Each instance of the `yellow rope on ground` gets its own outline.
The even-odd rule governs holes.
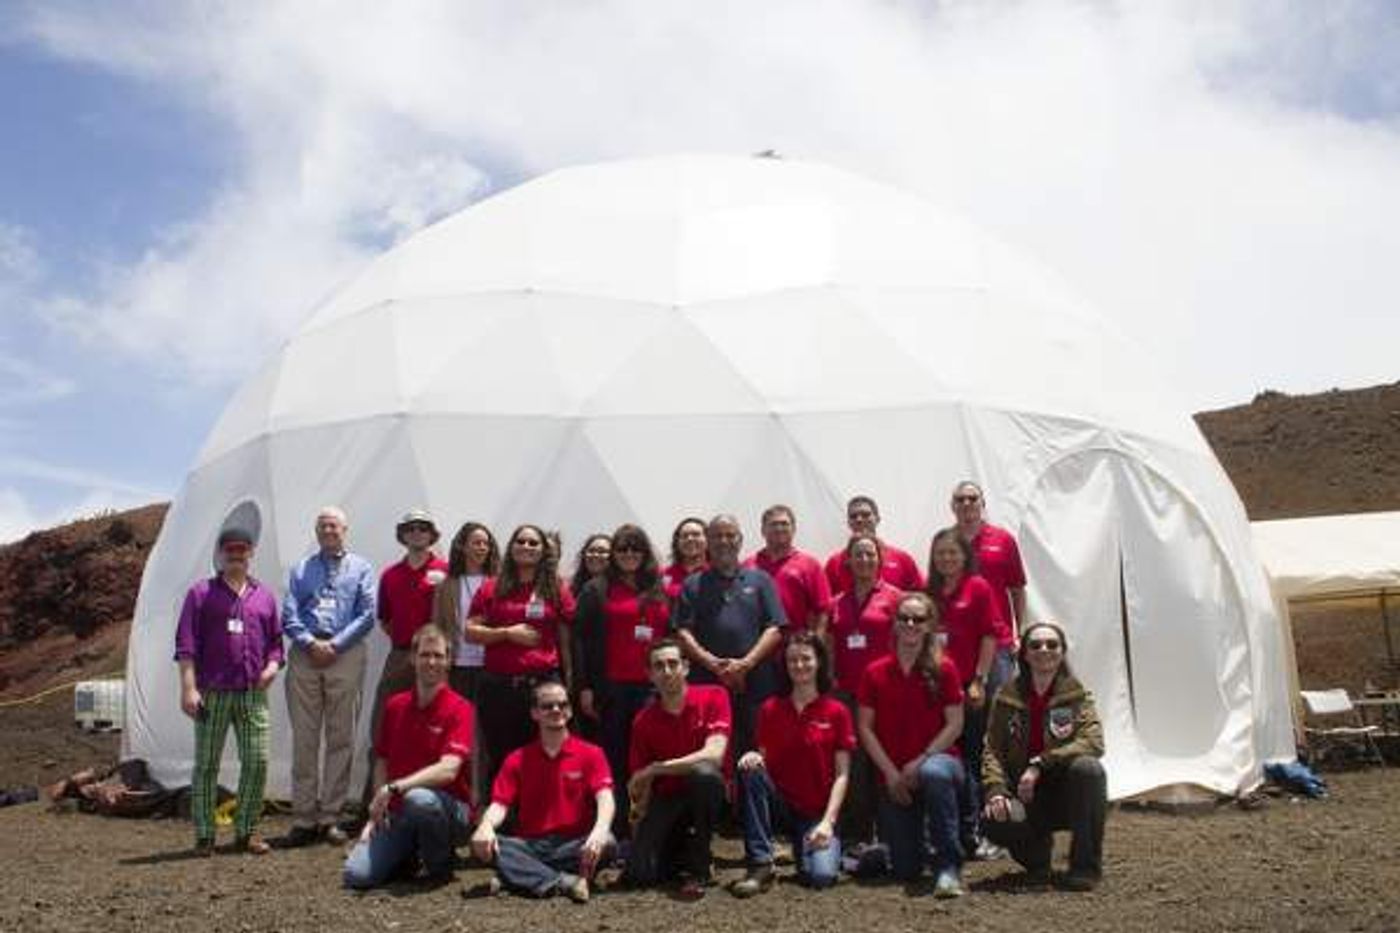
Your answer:
[[[51,687],[31,696],[13,700],[0,701],[0,708],[9,708],[32,703],[61,690],[73,687],[80,683],[91,680],[100,680],[124,674],[124,668],[100,674],[88,676]]]

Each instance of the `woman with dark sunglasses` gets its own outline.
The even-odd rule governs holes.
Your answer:
[[[1053,622],[1037,622],[1023,632],[1017,659],[1018,674],[1005,684],[993,700],[988,721],[983,768],[985,807],[982,831],[995,843],[1006,847],[1025,870],[1028,883],[1043,884],[1049,881],[1054,830],[1067,828],[1072,834],[1069,871],[1062,881],[1066,889],[1082,891],[1096,887],[1102,873],[1102,843],[1107,802],[1105,773],[1099,761],[1104,751],[1103,734],[1093,697],[1074,676],[1066,660],[1067,646],[1064,630]]]
[[[611,553],[605,570],[587,584],[579,595],[575,629],[580,713],[601,722],[602,743],[618,787],[626,786],[631,724],[652,694],[647,655],[652,644],[667,634],[670,607],[652,545],[643,528],[625,523],[611,535]],[[628,796],[619,794],[615,824],[621,830],[628,826]]]
[[[570,652],[559,648],[569,644],[566,628],[574,617],[575,601],[568,587],[559,577],[557,557],[548,544],[545,530],[527,523],[516,528],[509,539],[499,575],[484,582],[471,601],[466,628],[467,639],[485,646],[483,668],[478,685],[478,714],[486,761],[482,774],[483,786],[490,787],[505,755],[533,740],[534,726],[529,714],[533,704],[533,689],[542,680],[572,677]]]

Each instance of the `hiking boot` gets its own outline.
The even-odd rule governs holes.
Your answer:
[[[774,870],[772,865],[751,866],[746,872],[745,877],[732,886],[731,891],[735,897],[743,899],[752,897],[769,889],[774,881]]]
[[[956,869],[948,868],[940,871],[936,877],[933,894],[936,899],[950,899],[960,897],[965,893]]]
[[[206,839],[197,839],[192,850],[192,854],[196,857],[203,858],[211,858],[215,853],[215,840],[211,838]]]
[[[972,857],[978,861],[996,861],[1007,857],[1009,851],[985,838],[980,838]]]
[[[279,844],[284,848],[298,848],[306,846],[318,841],[321,836],[316,826],[299,824],[291,827]]]
[[[1071,869],[1063,879],[1061,885],[1064,890],[1076,892],[1086,892],[1094,890],[1099,884],[1101,877],[1099,873],[1091,870],[1083,869]]]
[[[234,851],[259,856],[268,854],[271,850],[271,846],[256,832],[246,836],[239,837],[235,840]]]

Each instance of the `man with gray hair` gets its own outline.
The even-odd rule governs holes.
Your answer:
[[[376,612],[376,575],[368,560],[346,550],[347,517],[339,507],[325,506],[316,515],[315,532],[318,549],[292,568],[283,605],[284,630],[290,642],[286,697],[293,738],[292,768],[293,826],[282,844],[301,847],[323,836],[334,844],[343,844],[348,838],[337,822],[347,801],[367,657],[366,637],[373,628]],[[320,766],[323,734],[325,750],[323,770]]]
[[[715,515],[706,528],[710,567],[686,579],[672,616],[672,626],[690,661],[691,682],[723,685],[730,692],[734,727],[731,754],[737,756],[751,749],[758,705],[777,690],[778,678],[771,657],[782,642],[781,628],[788,622],[773,579],[764,570],[740,565],[743,537],[738,520],[730,514]]]

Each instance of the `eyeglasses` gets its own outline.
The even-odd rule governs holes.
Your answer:
[[[251,546],[245,543],[239,542],[231,542],[224,545],[221,549],[223,554],[231,556],[246,556],[251,550]]]
[[[980,501],[980,496],[973,494],[963,494],[952,497],[954,502],[960,504],[971,504]]]
[[[597,548],[590,548],[585,550],[585,555],[589,557],[602,558],[607,558],[611,552],[609,549]]]
[[[898,623],[909,625],[921,625],[929,622],[929,617],[925,615],[911,615],[903,613],[898,613],[895,618]]]
[[[567,700],[557,700],[555,701],[544,701],[536,703],[536,708],[544,712],[564,711],[571,709],[571,703]]]
[[[1051,638],[1049,639],[1033,639],[1026,642],[1027,649],[1032,650],[1055,651],[1060,649],[1061,645],[1060,640]]]
[[[616,544],[613,549],[613,553],[618,554],[640,554],[644,553],[644,549],[640,544],[634,543],[624,543],[620,544]]]

